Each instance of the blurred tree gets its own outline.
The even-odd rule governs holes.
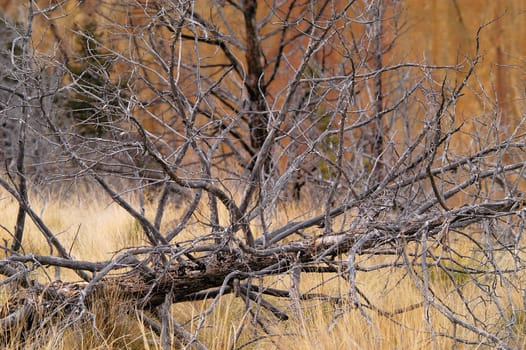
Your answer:
[[[102,136],[112,122],[118,120],[121,113],[118,109],[119,98],[122,91],[122,86],[126,86],[126,81],[113,82],[115,57],[109,52],[103,48],[102,35],[97,28],[97,24],[92,18],[75,30],[76,51],[72,54],[72,58],[67,66],[72,89],[64,104],[64,108],[67,114],[73,121],[82,136]]]

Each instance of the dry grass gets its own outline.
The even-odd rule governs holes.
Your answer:
[[[432,338],[432,333],[453,333],[453,324],[433,308],[426,312],[424,307],[394,315],[387,315],[367,309],[367,317],[357,308],[352,307],[345,301],[338,304],[320,300],[302,302],[303,313],[296,317],[288,300],[265,297],[290,316],[289,321],[279,321],[267,312],[252,304],[248,309],[242,299],[227,294],[199,328],[199,340],[213,349],[401,349],[451,349],[454,342],[443,337]],[[46,223],[78,259],[101,260],[110,258],[116,251],[128,246],[145,244],[141,237],[139,225],[120,208],[106,200],[69,199],[64,201],[41,202],[35,199],[35,209],[41,213]],[[122,301],[110,296],[92,309],[93,315],[90,322],[76,323],[65,329],[52,325],[35,334],[31,342],[37,349],[161,349],[159,339],[140,320],[141,315],[123,312]],[[423,298],[415,281],[405,269],[388,268],[369,272],[358,272],[355,285],[377,309],[389,312],[422,302]],[[481,290],[474,284],[471,276],[459,272],[448,276],[442,269],[430,267],[429,280],[437,298],[444,300],[452,310],[464,310],[467,299],[472,312],[486,322],[493,324],[495,329],[504,324],[493,303],[485,303]],[[348,282],[331,274],[307,274],[302,277],[302,291],[344,296],[350,292]],[[514,317],[517,335],[526,332],[526,316],[522,308],[522,295],[508,291],[503,285],[496,287],[503,308],[509,311],[510,319]],[[171,311],[176,320],[192,333],[199,324],[199,314],[210,305],[210,301],[174,304]],[[24,248],[27,253],[50,254],[50,247],[34,225],[29,224],[24,239]],[[13,229],[17,206],[6,194],[0,197],[0,222],[5,228],[0,235],[0,239],[11,240],[5,229]],[[475,264],[473,248],[463,241],[455,241],[455,249],[464,253],[466,265]],[[275,288],[287,289],[290,283],[288,276],[265,278],[265,284]],[[304,208],[292,206],[276,215],[276,220],[290,220],[299,215]],[[360,266],[368,266],[397,259],[396,257],[361,257]],[[263,333],[260,326],[254,324],[251,312],[264,316],[267,334]],[[459,327],[456,331],[458,335],[476,342],[477,338],[471,333]],[[197,234],[200,224],[196,224],[181,236],[189,239]],[[167,213],[167,222],[178,217],[183,209],[174,209]],[[5,301],[10,291],[3,286],[0,290],[0,301]],[[526,337],[517,337],[517,348],[526,346]],[[41,280],[52,280],[55,271],[48,271],[48,276],[42,273]],[[513,260],[501,261],[502,265],[513,266]],[[61,279],[70,279],[73,275],[62,273]],[[19,344],[7,344],[8,350],[17,348]]]

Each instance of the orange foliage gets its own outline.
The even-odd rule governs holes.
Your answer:
[[[526,57],[526,47],[523,42],[526,31],[526,0],[508,0],[496,1],[488,0],[460,1],[454,0],[434,1],[404,0],[405,17],[409,25],[408,30],[397,49],[412,59],[425,61],[438,65],[455,64],[474,54],[475,48],[475,34],[479,26],[491,22],[481,33],[481,63],[476,72],[481,85],[474,81],[470,84],[474,88],[473,95],[487,94],[486,103],[497,98],[499,111],[503,113],[503,122],[513,127],[520,119],[520,113],[524,107],[520,101],[524,98],[524,65]],[[458,109],[460,115],[466,114],[473,115],[482,112],[484,98],[468,98],[463,100]],[[485,87],[486,91],[482,91],[481,86]]]
[[[456,111],[457,120],[467,120],[469,125],[472,117],[482,113],[494,113],[502,125],[511,129],[519,123],[524,106],[522,102],[525,96],[524,81],[524,64],[526,56],[526,47],[523,42],[526,31],[526,0],[479,0],[467,1],[449,0],[435,1],[401,0],[402,15],[400,19],[405,25],[392,51],[383,57],[385,64],[402,60],[437,65],[454,65],[472,57],[475,51],[475,34],[479,26],[490,23],[481,33],[481,57],[475,78],[470,81],[471,92],[458,103]],[[132,4],[114,7],[104,5],[120,3],[113,0],[67,1],[52,13],[56,30],[54,35],[42,18],[37,21],[34,36],[37,47],[43,50],[53,49],[57,34],[65,47],[72,44],[71,31],[82,21],[104,17],[108,20],[122,20],[128,16],[134,20],[133,25],[140,25],[144,10]],[[0,0],[0,7],[10,16],[23,22],[26,3],[12,0]],[[225,14],[229,19],[229,25],[243,37],[244,26],[242,16],[231,7],[225,6]],[[276,96],[294,70],[281,71],[273,86],[269,86],[269,94]],[[195,1],[195,8],[209,14],[209,19],[221,29],[222,22],[213,18],[219,15],[213,10],[205,10],[210,7],[207,1]],[[338,53],[338,48],[327,45],[320,54],[329,52],[328,61],[339,65],[342,58]],[[279,36],[272,36],[264,42],[266,51],[277,50]],[[216,48],[203,46],[199,47],[202,53],[208,53],[216,60],[221,60],[222,56],[211,52]],[[270,10],[266,2],[260,2],[257,15],[263,18]],[[288,58],[293,64],[299,60],[302,52],[291,52]],[[38,4],[42,7],[59,2],[51,0],[38,0]],[[451,72],[447,78],[451,81],[462,79],[462,72],[455,75]],[[277,21],[263,30],[267,33],[280,27]],[[140,0],[141,5],[153,4],[156,0]],[[334,1],[335,6],[343,6],[347,1]],[[280,7],[285,11],[288,1]],[[131,24],[129,18],[122,23]],[[188,48],[189,55],[194,48]],[[436,77],[440,81],[444,77]]]

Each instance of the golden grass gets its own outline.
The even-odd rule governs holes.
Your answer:
[[[211,300],[176,304],[171,307],[174,318],[192,333],[200,326],[198,339],[212,349],[232,349],[241,347],[249,349],[428,349],[434,346],[439,349],[451,349],[454,345],[453,341],[432,334],[446,333],[453,334],[453,324],[433,307],[426,311],[424,307],[393,315],[386,315],[363,307],[367,317],[351,303],[353,297],[347,281],[332,274],[303,274],[301,284],[302,292],[324,293],[332,295],[351,295],[337,304],[321,300],[302,301],[302,314],[296,317],[289,300],[270,297],[264,297],[290,316],[288,321],[279,321],[270,314],[252,303],[248,309],[242,299],[229,295],[223,297],[201,325],[199,315],[211,305]],[[91,261],[109,259],[118,250],[129,246],[145,244],[137,223],[120,208],[106,199],[91,200],[69,199],[70,200],[44,202],[36,200],[33,208],[42,214],[45,222],[68,248],[75,257]],[[39,349],[161,349],[159,338],[140,321],[140,315],[123,312],[119,299],[110,297],[93,308],[92,323],[79,323],[65,329],[52,325],[34,336],[32,343]],[[356,286],[374,306],[383,311],[389,312],[422,302],[423,298],[417,284],[406,269],[389,268],[370,272],[357,272]],[[473,314],[492,326],[495,332],[504,324],[494,303],[487,302],[487,296],[472,282],[475,277],[460,273],[447,274],[437,267],[429,267],[429,281],[437,299],[443,300],[453,310],[466,315],[464,300],[467,300]],[[522,304],[522,295],[498,284],[495,291],[504,310],[511,319],[515,318],[515,330],[518,335],[526,332],[526,317]],[[28,223],[23,247],[27,253],[50,254],[50,247],[33,224]],[[0,195],[0,223],[11,231],[15,223],[17,204],[6,195]],[[481,259],[468,243],[460,239],[452,244],[465,255],[462,259],[466,265],[474,267]],[[274,222],[296,220],[306,208],[290,206],[276,214]],[[288,275],[264,278],[264,285],[287,290],[290,284]],[[392,257],[360,257],[357,262],[364,267],[400,258]],[[181,235],[189,240],[206,227],[199,222]],[[456,335],[477,342],[477,336],[458,326]],[[251,311],[262,316],[268,334],[263,333],[260,326],[254,323]],[[166,221],[175,220],[184,210],[172,208],[168,211]],[[509,256],[498,259],[502,267],[513,267],[513,260]],[[0,287],[0,302],[6,300],[10,291],[5,287]],[[520,348],[526,346],[526,336],[516,338],[516,346]],[[9,234],[2,230],[0,240],[11,240]],[[523,283],[524,274],[517,274],[515,283]],[[73,274],[62,273],[61,278],[66,279],[74,278]],[[495,283],[495,276],[487,276],[487,284]],[[7,344],[8,349],[17,349],[17,344]],[[421,267],[417,265],[414,270],[421,273]],[[200,214],[206,217],[206,208]],[[458,345],[459,349],[470,347]]]

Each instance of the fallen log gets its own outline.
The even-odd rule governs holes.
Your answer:
[[[466,206],[442,215],[423,216],[404,222],[375,222],[358,230],[336,233],[288,242],[269,247],[251,247],[236,239],[228,245],[205,245],[193,247],[165,246],[129,250],[109,261],[95,263],[48,256],[26,255],[14,255],[0,261],[0,273],[9,277],[1,284],[16,283],[21,291],[13,294],[0,310],[0,334],[6,335],[16,328],[29,329],[42,320],[80,315],[97,302],[110,296],[124,301],[130,310],[136,309],[156,313],[167,299],[174,303],[206,298],[207,291],[211,291],[210,298],[233,292],[239,293],[239,282],[254,277],[284,274],[299,265],[312,268],[323,265],[326,258],[343,254],[355,254],[375,250],[381,253],[380,247],[399,249],[405,243],[419,240],[424,232],[428,237],[438,234],[445,226],[449,229],[465,227],[489,215],[509,215],[517,204],[511,200],[472,207]],[[55,281],[46,285],[28,278],[30,269],[25,266],[27,262],[44,265],[91,271],[95,276],[88,282],[67,282]],[[266,302],[266,308],[285,321],[288,316]],[[241,287],[249,299],[257,299],[255,294],[245,287]],[[191,259],[186,257],[190,254],[197,256]],[[286,293],[281,294],[285,297],[291,297]]]

